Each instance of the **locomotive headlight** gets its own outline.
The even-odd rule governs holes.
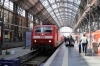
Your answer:
[[[48,41],[51,42],[51,40]]]
[[[36,42],[36,40],[33,41]]]

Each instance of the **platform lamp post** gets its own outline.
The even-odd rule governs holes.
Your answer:
[[[87,3],[88,4],[88,8],[89,8],[89,44],[90,44],[91,50],[92,51],[92,55],[93,55],[93,50],[91,46],[91,41],[93,40],[91,39],[91,23],[90,20],[91,20],[90,15],[91,15],[91,7],[90,4],[88,4],[88,2]],[[87,0],[88,1],[88,0]]]

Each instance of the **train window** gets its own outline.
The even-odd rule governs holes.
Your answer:
[[[53,28],[52,30],[52,27],[44,27],[44,32],[52,32]]]
[[[35,32],[42,32],[40,30],[36,30]]]
[[[40,33],[46,32],[50,32],[51,33],[53,29],[52,27],[36,27],[35,33],[36,32],[42,32]]]
[[[36,27],[35,33],[36,32],[41,32],[41,27]]]

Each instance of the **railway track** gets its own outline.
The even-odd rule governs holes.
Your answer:
[[[48,54],[45,55],[43,52],[38,52],[40,53],[36,53],[31,56],[29,57],[31,58],[29,58],[25,61],[23,63],[22,62],[20,66],[38,66],[45,62],[51,55],[50,53],[50,55]]]
[[[44,64],[53,53],[52,52],[44,51],[46,52],[42,51],[39,51],[37,50],[35,51],[27,56],[26,56],[21,57],[21,62],[20,60],[21,65],[19,66],[40,66],[43,62]],[[57,49],[61,44],[56,48]],[[22,58],[24,57],[24,59]]]

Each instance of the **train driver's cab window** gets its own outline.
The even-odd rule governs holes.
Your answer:
[[[41,27],[36,27],[35,33],[36,32],[41,32]]]
[[[53,29],[52,27],[36,27],[35,33],[36,32],[42,32],[40,33],[46,32],[50,32],[51,33]]]
[[[51,28],[53,27],[44,27],[44,32],[50,32],[51,33],[53,29]]]

